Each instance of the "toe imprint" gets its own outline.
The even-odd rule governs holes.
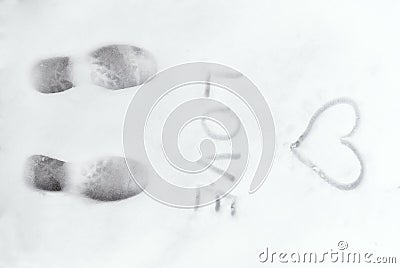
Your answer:
[[[110,157],[98,161],[84,169],[84,170],[80,173],[86,177],[82,193],[86,196],[92,199],[102,201],[113,201],[120,200],[132,197],[142,192],[142,190],[131,177],[124,158],[120,157]],[[136,179],[141,179],[142,181],[146,177],[142,168],[139,163],[129,160],[130,161],[134,162],[134,166],[137,167],[133,172]]]
[[[27,161],[25,178],[29,184],[38,189],[48,191],[61,191],[65,186],[67,174],[66,163],[62,161],[56,159],[41,155],[32,155]]]
[[[34,86],[37,91],[44,93],[56,93],[64,91],[69,89],[74,86],[72,82],[71,73],[71,63],[69,57],[56,57],[52,58],[46,59],[40,61],[33,69],[33,78]]]
[[[136,86],[142,84],[150,77],[156,73],[156,64],[152,55],[143,49],[134,46],[124,45],[111,45],[109,46],[105,46],[98,49],[91,53],[93,60],[93,69],[91,75],[93,83],[106,88],[116,90]]]

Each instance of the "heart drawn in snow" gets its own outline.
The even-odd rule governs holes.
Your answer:
[[[353,100],[346,98],[340,98],[331,101],[327,103],[317,110],[311,118],[308,124],[306,129],[296,142],[292,143],[290,147],[293,153],[298,159],[302,163],[310,168],[320,176],[324,180],[331,185],[341,190],[350,190],[356,188],[360,183],[362,179],[363,175],[363,163],[360,154],[353,144],[345,139],[353,135],[357,128],[359,124],[360,115],[358,106]],[[350,183],[343,183],[338,181],[334,179],[328,175],[309,159],[301,154],[296,150],[310,133],[315,123],[321,114],[322,114],[327,110],[332,107],[341,104],[346,104],[351,106],[354,110],[356,118],[353,126],[351,130],[346,134],[340,137],[339,138],[341,144],[351,150],[354,154],[358,160],[360,164],[360,171],[358,177]]]

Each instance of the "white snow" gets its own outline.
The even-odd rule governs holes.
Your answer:
[[[258,255],[267,246],[276,250],[298,251],[310,249],[324,251],[337,248],[338,241],[345,240],[353,251],[370,251],[382,256],[396,256],[400,238],[398,205],[400,200],[398,160],[400,128],[397,116],[399,112],[400,36],[400,2],[391,0],[375,1],[285,0],[281,1],[207,0],[203,1],[153,0],[118,0],[108,1],[2,0],[0,7],[0,267],[243,267],[262,267],[268,265],[258,262]],[[39,193],[25,186],[22,179],[23,160],[31,154],[41,153],[76,163],[100,156],[122,154],[122,129],[124,114],[136,88],[113,91],[90,85],[83,85],[59,94],[42,95],[34,90],[29,80],[30,67],[39,59],[61,55],[82,55],[103,44],[133,44],[153,52],[160,70],[185,62],[208,61],[225,64],[243,72],[258,86],[267,100],[274,115],[276,128],[276,156],[268,179],[258,192],[249,196],[246,191],[252,178],[247,176],[235,192],[239,197],[237,215],[231,218],[227,199],[222,201],[222,213],[216,214],[211,206],[195,211],[172,208],[159,204],[144,194],[119,202],[97,203],[66,193]],[[351,140],[360,150],[364,159],[366,172],[362,184],[354,191],[342,192],[331,187],[293,157],[288,147],[304,129],[313,112],[327,101],[342,96],[352,97],[359,104],[361,112],[361,126]],[[337,147],[334,140],[320,138],[329,133],[341,133],[353,121],[352,112],[337,109],[321,117],[314,145],[310,145],[310,157],[319,148],[333,149],[318,154],[318,161],[335,175],[352,174],[357,164],[345,149]]]

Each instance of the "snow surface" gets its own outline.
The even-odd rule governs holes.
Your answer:
[[[299,251],[336,249],[338,241],[345,240],[353,251],[370,251],[382,256],[396,256],[400,242],[398,205],[400,200],[398,166],[399,137],[398,114],[400,59],[400,3],[394,0],[368,1],[285,0],[279,1],[210,0],[198,1],[163,0],[108,1],[2,0],[0,7],[0,267],[257,267],[282,265],[260,263],[257,256],[267,246],[276,250]],[[245,192],[251,181],[250,176],[243,178],[242,187],[234,192],[239,196],[237,216],[230,217],[228,200],[223,200],[221,213],[216,214],[211,206],[198,211],[175,209],[160,204],[143,194],[120,202],[99,203],[66,193],[41,193],[26,187],[22,180],[23,162],[28,155],[42,153],[76,163],[100,156],[122,154],[122,129],[124,113],[137,88],[111,91],[88,84],[57,94],[42,95],[34,90],[28,78],[33,64],[44,57],[74,55],[78,57],[99,46],[119,43],[136,45],[152,52],[157,60],[159,70],[185,62],[208,61],[225,64],[243,72],[259,87],[269,104],[275,119],[277,143],[274,164],[266,183],[252,196]],[[361,185],[353,191],[343,192],[331,187],[293,157],[288,147],[304,129],[313,112],[327,101],[342,96],[352,97],[359,104],[361,112],[360,128],[351,140],[361,151],[365,164],[365,176]],[[323,116],[306,150],[334,175],[353,174],[358,164],[348,151],[336,144],[330,133],[345,133],[353,121],[352,112],[338,107]],[[322,268],[329,264],[317,264]]]

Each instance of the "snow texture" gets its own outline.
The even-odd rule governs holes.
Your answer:
[[[400,130],[397,117],[399,113],[400,33],[400,2],[392,0],[372,1],[344,0],[223,1],[219,0],[189,1],[121,0],[105,1],[1,0],[0,6],[0,267],[24,268],[49,267],[264,267],[277,265],[259,263],[258,255],[266,246],[278,250],[329,250],[345,239],[354,251],[369,251],[386,256],[396,255],[400,243],[398,206],[400,199],[398,160]],[[26,160],[30,155],[43,155],[73,163],[83,163],[103,156],[123,156],[122,131],[124,114],[138,87],[112,90],[92,84],[86,58],[92,51],[113,44],[130,44],[151,52],[160,70],[185,62],[208,61],[225,64],[243,72],[257,85],[268,102],[274,116],[276,128],[276,154],[273,166],[265,184],[253,196],[247,193],[252,175],[245,176],[234,193],[238,199],[235,217],[230,216],[230,200],[222,199],[218,214],[211,205],[194,211],[167,207],[142,194],[116,202],[98,202],[74,193],[61,191],[38,191],[28,187],[23,177]],[[330,99],[348,96],[359,104],[361,115],[360,127],[351,140],[361,153],[365,163],[365,177],[357,189],[344,192],[331,187],[292,156],[289,147],[303,131],[314,111]],[[358,164],[347,149],[339,145],[336,138],[351,128],[354,118],[352,111],[338,106],[324,114],[302,150],[338,179],[349,180],[357,174]],[[38,92],[32,79],[32,69],[41,59],[71,57],[79,84],[60,93],[46,94]],[[63,90],[71,86],[67,72],[61,72],[62,76]],[[318,267],[339,267],[339,264],[318,264]],[[297,268],[310,266],[294,264]]]

